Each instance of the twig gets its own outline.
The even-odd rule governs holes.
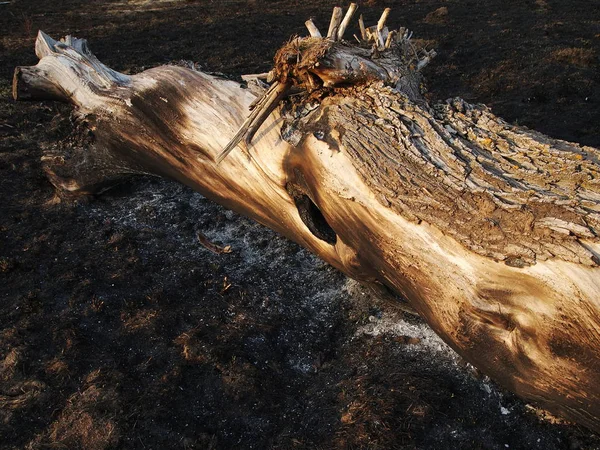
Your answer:
[[[200,244],[210,251],[216,254],[231,253],[231,246],[228,245],[224,247],[222,247],[211,242],[205,235],[198,231],[197,233],[197,237]]]
[[[246,81],[246,82],[257,79],[264,80],[268,79],[269,73],[270,72],[264,72],[266,73],[250,74],[241,75],[242,80]]]

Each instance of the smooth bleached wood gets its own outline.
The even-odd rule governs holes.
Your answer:
[[[322,37],[322,36],[319,30],[311,18],[304,23],[306,27],[309,32],[310,36],[315,37]]]

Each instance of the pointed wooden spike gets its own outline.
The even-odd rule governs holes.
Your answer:
[[[277,83],[276,89],[273,90],[266,103],[260,108],[259,113],[248,129],[245,135],[245,142],[247,146],[249,146],[254,136],[268,117],[275,109],[279,104],[282,99],[287,93],[292,85],[289,83]]]
[[[215,163],[218,165],[227,157],[232,150],[236,148],[238,144],[242,141],[247,130],[251,125],[253,118],[249,117],[242,125],[238,131],[224,149],[219,153],[215,159]]]
[[[379,50],[383,50],[385,46],[385,44],[384,39],[380,30],[378,30],[376,31],[377,35],[377,47]]]
[[[389,32],[386,39],[385,46],[386,49],[389,49],[398,31],[394,30],[390,32]]]
[[[398,42],[400,42],[404,41],[404,40],[406,29],[405,27],[400,27],[398,31],[397,38],[396,38]]]
[[[215,159],[217,165],[241,142],[249,128],[259,115],[261,109],[265,104],[270,94],[273,90],[277,83],[276,82],[260,97],[255,100],[248,108],[252,111],[230,141],[218,155]]]

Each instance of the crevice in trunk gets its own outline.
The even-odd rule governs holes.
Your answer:
[[[327,221],[318,207],[306,193],[298,186],[289,182],[286,189],[294,201],[301,219],[314,236],[330,244],[335,245],[338,237]]]

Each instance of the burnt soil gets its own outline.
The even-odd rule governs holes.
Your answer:
[[[14,0],[0,8],[0,448],[134,449],[359,448],[561,449],[600,448],[600,439],[587,429],[553,420],[495,385],[459,359],[420,320],[402,312],[394,301],[346,278],[293,243],[173,182],[142,177],[88,201],[57,202],[39,164],[42,151],[70,135],[69,106],[50,103],[15,103],[10,99],[12,71],[16,65],[35,65],[34,40],[38,28],[56,38],[69,34],[87,38],[101,62],[126,73],[180,60],[196,61],[203,70],[234,76],[268,70],[275,50],[293,34],[304,34],[303,23],[310,16],[324,29],[334,2],[325,0],[131,1],[64,1]],[[372,24],[385,5],[393,8],[389,24],[406,26],[440,54],[425,71],[432,100],[455,96],[488,104],[497,115],[556,137],[600,147],[600,9],[587,1],[530,0],[364,1],[360,10]],[[213,254],[198,243],[197,231],[219,245],[231,245],[231,253]]]

